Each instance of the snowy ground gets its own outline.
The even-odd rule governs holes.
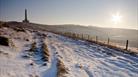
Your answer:
[[[59,58],[64,64],[67,71],[65,74],[66,77],[138,77],[138,56],[132,56],[128,54],[125,54],[121,52],[102,46],[100,46],[96,44],[91,44],[87,42],[79,40],[75,40],[48,32],[37,31],[35,32],[26,30],[26,32],[17,32],[11,29],[7,28],[0,28],[1,34],[2,35],[7,37],[11,39],[13,44],[13,45],[9,47],[0,45],[0,77],[57,77],[57,62]],[[49,61],[45,61],[41,58],[43,58],[43,54],[42,47],[43,43],[47,44],[50,56],[50,60]],[[34,42],[36,43],[35,45],[36,47],[34,51],[34,53],[29,52],[29,50]],[[45,34],[48,36],[46,37],[41,37],[40,33],[41,34]]]
[[[70,68],[69,69],[69,72],[68,77],[112,77],[137,77],[138,75],[138,57],[131,56],[127,54],[124,54],[122,53],[109,48],[100,46],[95,44],[90,44],[86,42],[79,40],[74,40],[64,37],[57,35],[49,34],[48,43],[49,47],[54,51],[60,53],[58,54],[62,57],[64,64],[65,62],[66,67]],[[81,67],[81,68],[78,67],[82,66]]]
[[[41,47],[42,49],[42,44],[45,43],[45,39],[40,36],[39,36],[38,32],[28,32],[30,31],[22,32],[17,32],[11,29],[3,28],[1,29],[0,29],[2,37],[3,36],[5,36],[9,38],[12,42],[12,46],[9,47],[0,45],[0,77],[48,77],[43,75],[47,72],[48,72],[49,66],[50,68],[50,63],[46,62],[48,61],[43,61],[43,53]],[[36,42],[36,47],[34,53],[30,52],[29,51],[31,47],[32,43]],[[7,31],[4,31],[4,29],[8,30]],[[26,40],[27,39],[29,40]]]

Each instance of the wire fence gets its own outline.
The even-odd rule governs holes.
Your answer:
[[[111,48],[122,50],[124,51],[125,49],[125,53],[127,50],[127,52],[131,52],[138,53],[138,48],[136,47],[132,47],[128,45],[131,43],[129,40],[117,40],[109,37],[105,38],[98,36],[94,36],[86,34],[81,34],[69,32],[52,32],[54,33],[62,35],[75,39],[84,40],[89,42],[96,43],[101,45],[110,47]]]

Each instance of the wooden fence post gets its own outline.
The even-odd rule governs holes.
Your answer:
[[[80,38],[78,33],[77,36],[79,38]]]
[[[76,34],[74,33],[73,33],[73,38],[77,39],[76,38]]]
[[[73,33],[70,33],[70,37],[72,38],[73,37]]]
[[[82,35],[82,40],[83,38],[83,33]]]
[[[96,42],[98,42],[98,36],[96,36]]]
[[[75,32],[75,37],[77,40],[77,34]]]
[[[109,46],[110,39],[108,37],[108,41],[107,43]]]
[[[89,41],[90,37],[88,34],[88,39]]]
[[[126,50],[128,50],[128,39],[126,42]]]
[[[78,38],[80,39],[80,34],[78,34]]]
[[[92,36],[90,40],[93,41],[93,37]]]

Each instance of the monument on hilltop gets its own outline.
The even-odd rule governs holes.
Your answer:
[[[29,23],[29,20],[27,18],[27,10],[25,8],[25,19],[22,21],[25,23]]]

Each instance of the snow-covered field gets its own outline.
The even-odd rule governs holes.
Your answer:
[[[109,48],[100,46],[95,44],[90,44],[84,41],[78,40],[74,40],[64,37],[58,35],[50,34],[49,32],[48,44],[50,48],[54,51],[58,52],[59,54],[62,58],[64,63],[65,63],[66,67],[68,67],[69,71],[68,77],[112,77],[110,76],[117,77],[137,77],[138,75],[138,57],[131,56],[127,54],[124,54],[122,53]],[[82,68],[79,68],[80,67]]]
[[[1,36],[3,36],[7,37],[11,40],[10,45],[11,46],[4,46],[0,45],[0,77],[57,77],[58,69],[57,67],[58,60],[61,60],[65,66],[65,68],[67,72],[62,74],[64,74],[64,76],[58,76],[59,77],[138,77],[138,56],[134,56],[127,54],[122,53],[122,52],[111,49],[104,46],[102,46],[95,44],[91,44],[85,41],[79,40],[74,40],[70,38],[51,33],[42,31],[31,31],[27,30],[24,32],[17,32],[10,28],[0,28]],[[42,45],[45,44],[49,47],[48,48],[50,56],[49,57],[50,61],[43,60],[43,54]],[[31,53],[30,50],[33,45],[34,42],[35,49]],[[43,33],[47,37],[42,37]]]

